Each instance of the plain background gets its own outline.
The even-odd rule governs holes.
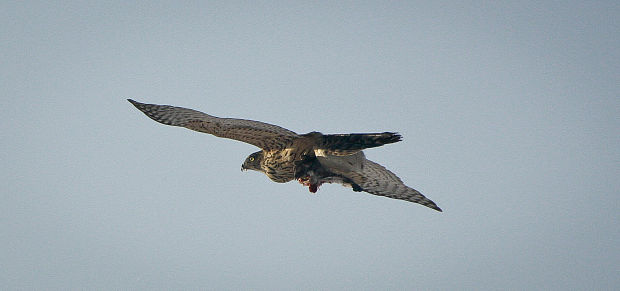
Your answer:
[[[514,1],[510,2],[414,1],[200,1],[196,2],[56,1],[3,1],[0,5],[1,126],[0,283],[5,289],[139,289],[196,288],[219,289],[497,289],[614,289],[620,287],[620,133],[620,6],[618,1]],[[197,109],[217,116],[246,118],[277,124],[300,133],[316,130],[326,133],[398,131],[405,137],[402,142],[366,151],[367,157],[389,168],[444,209],[443,214],[412,203],[355,192],[338,185],[325,185],[314,195],[297,183],[275,184],[258,172],[240,172],[241,162],[257,149],[250,145],[154,123],[126,101],[127,97],[146,103],[169,104]]]

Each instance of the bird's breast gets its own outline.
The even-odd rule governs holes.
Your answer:
[[[261,166],[266,174],[271,180],[275,182],[284,183],[290,181],[294,179],[295,169],[295,155],[293,150],[287,149],[282,150],[266,152],[263,158],[262,164]]]

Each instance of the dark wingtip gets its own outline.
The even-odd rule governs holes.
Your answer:
[[[395,142],[396,142],[402,141],[403,137],[402,139],[402,135],[400,135],[400,134],[396,132],[392,132],[393,136],[395,140]]]
[[[398,142],[401,141],[402,141],[402,137],[399,133],[395,132],[384,132],[383,134],[385,138],[384,142],[385,144]]]
[[[443,212],[441,208],[440,208],[432,201],[428,200],[427,203],[423,204],[423,205],[433,209],[440,212]]]
[[[138,102],[132,99],[127,99],[127,101],[128,101],[138,109],[139,109],[139,110],[144,112],[144,108],[145,104],[143,103]]]

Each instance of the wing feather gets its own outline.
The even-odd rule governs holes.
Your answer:
[[[128,101],[150,118],[160,123],[173,126],[178,126],[201,132],[211,134],[218,137],[233,139],[251,144],[267,150],[274,149],[283,149],[299,136],[294,132],[278,126],[262,122],[242,119],[226,118],[215,117],[199,111],[185,108],[167,105],[145,104],[129,99]]]
[[[384,167],[376,163],[366,159],[363,164],[361,172],[354,172],[346,173],[344,176],[362,189],[360,190],[375,195],[408,201],[420,204],[438,211],[442,211],[435,203],[416,190],[405,185],[399,177]]]
[[[302,136],[307,137],[313,137],[316,139],[315,152],[319,155],[330,155],[341,156],[352,155],[357,153],[364,149],[382,146],[383,145],[398,142],[402,139],[401,135],[393,132],[373,133],[362,133],[340,134],[322,134],[318,132],[312,132]]]

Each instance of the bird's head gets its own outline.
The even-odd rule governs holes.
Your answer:
[[[257,152],[253,153],[247,157],[242,165],[241,169],[242,171],[249,170],[253,170],[263,172],[262,168],[261,167],[261,162],[263,158],[263,154],[262,150]]]

